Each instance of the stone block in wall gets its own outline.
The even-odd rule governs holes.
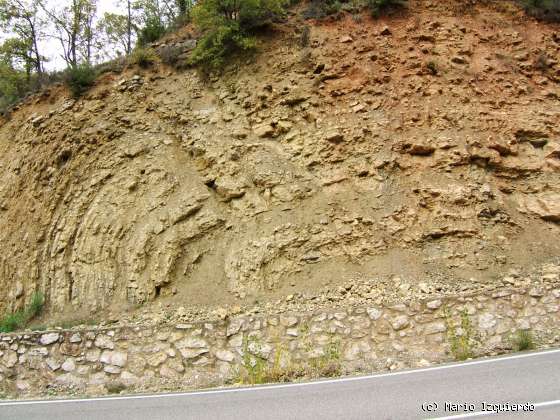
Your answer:
[[[76,366],[75,359],[71,358],[68,358],[62,363],[61,368],[64,371],[69,372],[73,372],[76,368]]]
[[[446,327],[445,322],[441,321],[436,321],[431,323],[424,326],[424,334],[429,335],[431,335],[445,332],[447,328]]]
[[[441,307],[442,305],[442,300],[440,299],[434,299],[436,300],[432,300],[426,303],[426,307],[431,310],[435,310]]]
[[[230,337],[228,341],[229,346],[233,347],[234,348],[241,348],[241,347],[243,344],[243,335],[241,332]]]
[[[102,349],[106,349],[113,350],[115,346],[114,343],[110,337],[102,334],[100,334],[95,338],[94,345],[99,348]]]
[[[192,362],[192,365],[195,366],[201,366],[199,367],[208,366],[210,363],[211,365],[211,360],[207,357],[205,356],[203,356],[198,359]]]
[[[245,324],[245,319],[241,318],[237,318],[230,320],[230,321],[226,329],[226,336],[229,337],[233,335],[238,333]]]
[[[100,362],[104,364],[111,365],[119,367],[123,367],[126,365],[128,358],[128,354],[123,352],[113,351],[104,351],[100,357]]]
[[[235,358],[235,354],[232,352],[228,350],[224,349],[220,349],[215,352],[215,354],[216,358],[221,361],[226,362],[232,362]]]
[[[164,378],[175,379],[179,379],[182,375],[174,369],[170,368],[169,366],[163,365],[159,370],[159,374]]]
[[[365,340],[361,340],[363,341],[349,342],[345,348],[343,354],[344,360],[351,361],[358,360],[362,354],[371,352],[371,345]]]
[[[152,367],[157,367],[164,363],[168,358],[168,355],[164,352],[159,352],[151,354],[146,358],[147,363]]]
[[[103,368],[104,372],[115,375],[120,374],[122,369],[120,367],[112,365],[107,365]]]
[[[375,320],[373,321],[380,319],[383,313],[383,311],[379,309],[374,307],[371,307],[366,309],[367,313],[371,320]]]
[[[290,327],[294,326],[298,324],[299,320],[297,317],[293,316],[285,315],[281,315],[280,318],[280,324],[285,327]]]
[[[60,368],[62,364],[61,361],[54,358],[48,358],[47,360],[46,358],[46,363],[50,370],[52,371],[56,371]]]
[[[399,331],[404,329],[408,327],[410,323],[408,316],[404,315],[400,315],[390,320],[390,323],[392,327],[395,331]]]
[[[51,333],[47,333],[42,335],[39,339],[39,343],[42,345],[48,345],[52,344],[56,342],[60,339],[60,334],[55,332]]]
[[[188,360],[196,358],[200,356],[209,352],[208,348],[182,348],[178,350],[183,358]]]
[[[122,383],[126,386],[131,387],[137,385],[139,382],[139,378],[135,375],[127,371],[122,371],[119,378]]]
[[[77,357],[81,354],[82,350],[82,346],[78,344],[74,344],[69,342],[63,342],[60,346],[60,353],[64,355]]]
[[[263,359],[268,359],[271,355],[273,348],[271,345],[265,343],[261,343],[254,341],[250,341],[247,346],[247,351],[251,354],[255,356],[259,357]]]

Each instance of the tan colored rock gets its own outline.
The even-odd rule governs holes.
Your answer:
[[[101,354],[100,359],[101,363],[112,365],[120,367],[124,367],[126,365],[128,358],[128,354],[123,352],[113,351],[105,351]]]
[[[221,349],[216,351],[216,358],[222,361],[227,362],[231,362],[233,361],[235,356],[234,355],[231,351]]]
[[[545,220],[560,223],[560,194],[552,193],[544,193],[539,195],[527,196],[523,201],[527,210],[539,216]]]
[[[410,321],[406,315],[399,315],[391,320],[391,324],[392,328],[396,331],[398,331],[402,330],[406,328],[410,325]]]
[[[265,124],[254,127],[254,132],[257,137],[264,138],[270,138],[274,136],[276,131],[274,127],[270,124]]]
[[[43,345],[48,345],[52,344],[56,342],[60,339],[60,334],[58,333],[53,333],[55,332],[51,333],[44,334],[40,337],[39,342]]]

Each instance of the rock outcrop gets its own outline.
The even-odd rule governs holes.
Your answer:
[[[45,294],[50,315],[113,310],[117,313],[150,302],[189,306],[251,305],[305,292],[317,292],[362,278],[370,279],[369,287],[398,276],[401,285],[438,284],[469,289],[481,283],[491,283],[508,271],[556,260],[559,254],[560,132],[558,62],[544,74],[531,64],[541,55],[558,54],[552,28],[493,9],[485,9],[504,30],[497,31],[487,25],[481,13],[458,18],[439,2],[429,2],[407,17],[383,24],[370,19],[358,24],[349,18],[338,23],[312,26],[309,47],[300,47],[294,22],[288,20],[281,35],[267,42],[255,60],[230,70],[221,78],[203,82],[192,69],[180,73],[163,68],[104,76],[90,93],[78,100],[65,99],[59,88],[28,102],[0,127],[0,312],[19,309],[37,289]]]

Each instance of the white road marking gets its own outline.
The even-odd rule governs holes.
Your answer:
[[[0,402],[0,407],[7,406],[48,404],[92,402],[145,399],[168,398],[229,393],[250,392],[295,387],[301,387],[334,383],[339,383],[366,380],[394,376],[406,375],[472,366],[476,365],[502,362],[510,360],[527,358],[560,353],[560,349],[551,350],[494,358],[484,359],[467,362],[450,364],[432,367],[388,373],[351,377],[336,379],[308,382],[258,386],[242,388],[233,388],[177,393],[138,395],[115,397],[100,397],[88,399],[63,399],[41,400]]]
[[[501,413],[497,413],[490,411],[480,411],[478,412],[466,413],[452,416],[433,418],[429,420],[447,420],[468,418],[475,417],[486,416],[490,416],[502,414],[514,414],[507,412]],[[531,404],[536,408],[534,409],[540,408],[558,405],[560,405],[560,400],[555,400],[551,401],[537,403]],[[531,414],[531,412],[526,412],[527,414]]]

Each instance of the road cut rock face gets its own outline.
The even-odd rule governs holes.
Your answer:
[[[395,287],[382,289],[391,296],[410,297],[415,290],[474,291],[530,266],[556,262],[559,254],[560,134],[557,46],[553,28],[483,5],[478,13],[458,17],[445,1],[414,2],[413,13],[394,24],[344,19],[337,23],[311,25],[309,47],[300,47],[298,26],[290,20],[276,38],[265,41],[257,58],[215,80],[202,81],[193,69],[177,72],[161,67],[104,75],[87,95],[74,101],[56,87],[20,106],[0,127],[0,313],[22,309],[37,290],[46,296],[46,318],[95,314],[100,318],[119,319],[132,311],[154,311],[160,306],[193,308],[248,307],[294,297],[294,301],[321,299],[333,290],[369,280],[359,299],[365,299],[389,281]],[[165,47],[192,49],[192,40],[177,40]],[[489,27],[483,19],[490,13],[501,31]],[[392,320],[399,328],[408,329],[406,321]]]

